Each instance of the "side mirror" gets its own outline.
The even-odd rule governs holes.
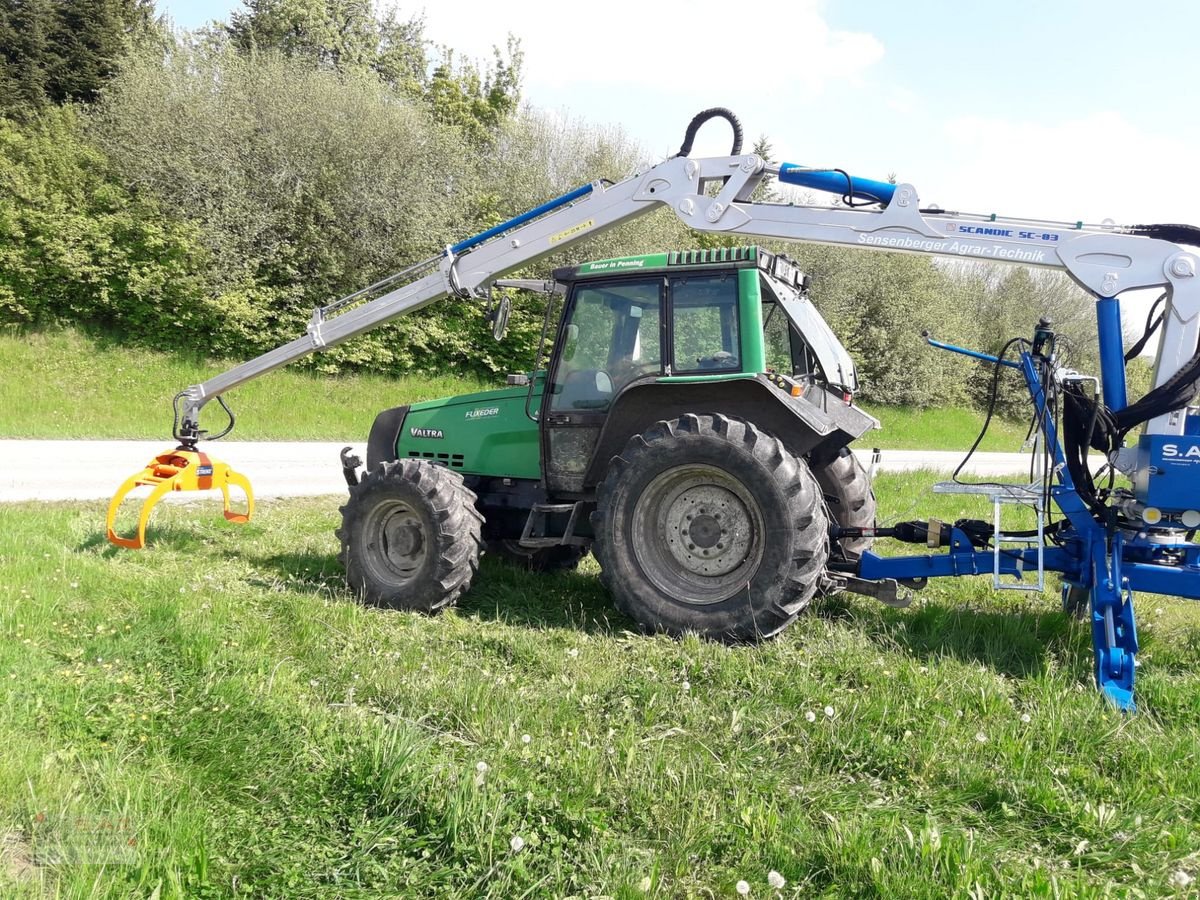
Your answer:
[[[509,317],[511,310],[511,299],[506,295],[502,295],[492,314],[492,331],[494,339],[500,341],[504,338],[507,328]]]

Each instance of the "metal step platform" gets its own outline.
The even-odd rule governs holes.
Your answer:
[[[1042,592],[1045,586],[1044,551],[1045,501],[1044,487],[1040,481],[1027,484],[1003,483],[962,483],[950,481],[936,483],[933,487],[933,493],[952,494],[965,494],[987,497],[993,503],[993,533],[994,555],[993,588],[997,590],[1011,590],[1031,592]],[[1036,582],[1028,582],[1018,576],[1018,580],[1002,580],[1000,570],[1001,557],[1005,552],[1004,546],[1018,546],[1022,549],[1037,547]],[[1036,536],[1006,535],[1001,529],[1001,511],[1004,504],[1029,506],[1034,510],[1036,515]]]

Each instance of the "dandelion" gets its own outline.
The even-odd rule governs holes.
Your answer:
[[[738,894],[742,896],[747,896],[750,892],[750,885],[744,880],[740,880],[735,884],[735,889]]]
[[[521,737],[521,742],[526,745],[531,744],[531,736],[528,734],[523,734]]]
[[[816,721],[816,714],[810,710],[805,713],[805,718],[807,722],[812,723]]]
[[[681,687],[684,692],[688,692],[692,689],[689,681],[686,680],[682,682]]]
[[[71,588],[76,589],[79,587],[79,582],[75,581],[71,581],[70,586]]]
[[[489,765],[484,761],[479,761],[476,765],[476,771],[480,774],[485,774],[489,769]]]
[[[1021,714],[1020,721],[1024,724],[1029,724],[1031,721],[1031,716],[1027,713]]]
[[[567,656],[573,659],[578,657],[579,651],[577,648],[571,648],[566,651]]]
[[[772,869],[768,874],[768,883],[770,887],[776,890],[782,889],[786,884],[786,879],[778,872]]]
[[[903,735],[904,738],[907,739],[911,738],[913,736],[913,732],[910,730],[906,729]]]
[[[980,731],[975,735],[975,740],[980,743],[985,743],[988,741],[988,737],[984,732]]]
[[[824,707],[824,713],[827,718],[831,718],[834,717],[835,712],[833,707],[829,705]]]
[[[510,845],[512,853],[518,853],[525,847],[525,841],[520,835],[514,835],[510,841]]]
[[[1188,888],[1195,879],[1184,870],[1178,870],[1169,877],[1169,884],[1176,889],[1183,890]]]

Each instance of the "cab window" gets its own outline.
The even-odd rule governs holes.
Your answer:
[[[786,315],[777,303],[764,301],[762,307],[765,359],[767,369],[779,373],[789,375],[794,374],[790,323]]]
[[[738,282],[736,274],[726,273],[675,278],[671,280],[673,352],[673,373],[728,371],[737,371],[741,368],[738,324]]]
[[[580,283],[574,291],[568,318],[563,330],[560,357],[551,389],[550,409],[559,412],[607,411],[616,393],[635,378],[661,373],[660,325],[661,279],[648,279],[607,283]]]

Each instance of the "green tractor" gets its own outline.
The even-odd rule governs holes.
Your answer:
[[[869,529],[874,525],[875,503],[868,476],[847,446],[878,423],[852,403],[858,385],[854,362],[807,297],[808,281],[790,259],[755,247],[612,258],[555,271],[535,371],[508,377],[509,388],[398,407],[379,413],[370,432],[365,473],[359,477],[359,459],[342,454],[350,494],[338,533],[348,582],[366,601],[386,607],[435,612],[451,605],[471,586],[484,548],[539,571],[571,568],[592,551],[618,607],[647,630],[744,642],[772,636],[788,625],[817,592],[837,586],[837,569],[849,570],[870,539],[831,539],[831,526]],[[544,351],[553,311],[563,308],[550,351]]]

